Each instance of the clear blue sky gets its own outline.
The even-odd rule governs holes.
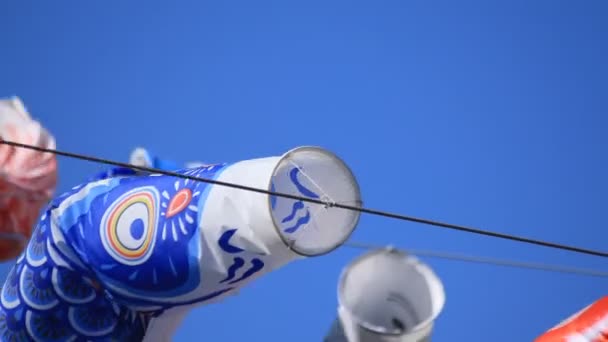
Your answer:
[[[24,2],[4,1],[0,13],[0,96],[20,95],[31,112],[55,133],[59,148],[126,161],[130,150],[139,144],[179,161],[199,159],[213,163],[276,155],[301,144],[321,145],[341,155],[357,174],[367,206],[608,251],[606,224],[608,117],[608,3],[604,1],[507,0],[503,1],[193,1],[189,2],[59,1]],[[526,341],[601,296],[607,295],[608,280],[425,258],[445,282],[448,302],[436,326],[435,341]],[[197,309],[185,321],[175,341],[321,341],[336,313],[336,283],[340,270],[361,251],[341,249],[327,256],[298,262],[264,278],[223,303]],[[414,248],[422,248],[608,270],[605,260],[364,215],[352,240]],[[100,169],[97,164],[61,158],[61,191]],[[8,266],[0,266],[4,278]]]

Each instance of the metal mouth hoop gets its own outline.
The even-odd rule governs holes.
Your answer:
[[[390,245],[383,248],[377,248],[361,255],[354,259],[349,265],[344,268],[339,277],[337,293],[339,304],[342,306],[345,301],[342,295],[342,290],[345,285],[345,280],[349,272],[358,264],[374,255],[388,253],[394,254],[402,258],[407,258],[417,264],[426,265],[413,255],[397,249]],[[435,317],[430,317],[420,321],[416,325],[402,329],[389,330],[366,322],[356,315],[348,308],[346,308],[354,321],[363,330],[376,334],[392,337],[398,337],[413,333],[425,327],[437,318]],[[389,297],[386,301],[390,301]]]
[[[361,198],[360,187],[351,169],[342,159],[332,152],[321,147],[315,146],[302,146],[290,150],[283,154],[273,170],[268,184],[267,189],[271,190],[273,179],[279,167],[283,161],[289,159],[291,155],[299,152],[306,151],[318,152],[327,156],[333,159],[341,165],[341,166],[348,174],[353,181],[353,186],[355,187],[356,199],[355,201],[356,205],[362,206],[363,203]],[[272,202],[272,195],[267,195],[268,209],[276,232],[287,248],[296,254],[305,257],[313,257],[322,256],[330,253],[343,245],[351,236],[359,222],[361,214],[357,213],[356,218],[353,224],[353,227],[347,235],[334,246],[324,251],[317,253],[307,253],[299,249],[295,245],[296,241],[287,239],[281,231],[280,227],[272,211],[271,200]],[[338,210],[345,210],[347,209],[334,208]]]

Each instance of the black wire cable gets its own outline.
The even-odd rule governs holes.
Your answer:
[[[417,256],[459,261],[470,263],[488,264],[490,265],[508,267],[529,269],[568,274],[573,274],[593,277],[608,278],[608,272],[605,272],[589,269],[569,267],[557,265],[510,260],[475,256],[462,254],[441,252],[430,250],[408,249],[402,249],[398,249],[410,254]],[[383,246],[379,245],[355,242],[347,242],[342,246],[350,248],[367,250],[382,249],[390,246]]]
[[[134,165],[127,163],[70,152],[47,148],[5,140],[0,140],[0,144],[44,152],[67,157],[110,165],[138,170],[151,173],[155,173],[228,187],[296,200],[312,203],[379,216],[455,230],[474,234],[487,236],[529,244],[579,253],[603,257],[608,257],[608,253],[584,248],[555,243],[508,234],[437,221],[410,216],[379,210],[337,203],[327,202],[321,200],[263,189],[232,183],[198,177],[165,170]]]

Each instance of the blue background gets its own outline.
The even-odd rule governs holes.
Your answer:
[[[608,162],[606,157],[608,96],[608,3],[604,1],[509,0],[505,1],[305,1],[125,2],[114,1],[3,1],[0,16],[0,96],[20,95],[29,110],[53,132],[61,149],[126,161],[132,148],[141,145],[181,162],[192,160],[222,162],[276,155],[301,144],[322,145],[344,158],[358,176],[366,206],[608,251],[605,224]],[[447,302],[435,329],[435,341],[528,341],[605,293],[608,280],[426,258],[446,284]],[[342,248],[330,255],[298,262],[269,275],[220,304],[199,308],[189,315],[174,340],[178,341],[321,341],[335,316],[337,279],[341,268],[362,251]],[[608,270],[603,259],[364,215],[352,240],[366,242],[602,269]],[[60,158],[61,191],[103,168],[88,162]],[[0,267],[4,276],[10,265]]]

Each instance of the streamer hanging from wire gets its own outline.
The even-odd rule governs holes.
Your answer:
[[[57,183],[57,173],[56,156],[51,154],[45,154],[38,151],[24,149],[7,145],[0,145],[0,262],[5,262],[17,257],[22,253],[32,234],[32,228],[35,224],[38,217],[36,213],[40,211],[52,197]],[[25,143],[33,144],[47,148],[55,148],[55,140],[52,134],[30,115],[21,99],[17,97],[0,98],[0,137]]]
[[[608,257],[608,252],[604,252],[567,245],[502,233],[421,218],[379,210],[333,202],[319,199],[300,196],[226,182],[182,174],[175,172],[142,166],[71,152],[62,151],[57,149],[47,148],[26,144],[5,140],[0,140],[0,144],[4,144],[27,149],[50,153],[67,157],[137,170],[151,173],[160,174],[212,184],[218,185],[280,197],[312,203],[348,210],[405,221],[407,221],[449,229],[524,243],[556,249],[565,250],[582,254],[592,255],[602,257]]]

